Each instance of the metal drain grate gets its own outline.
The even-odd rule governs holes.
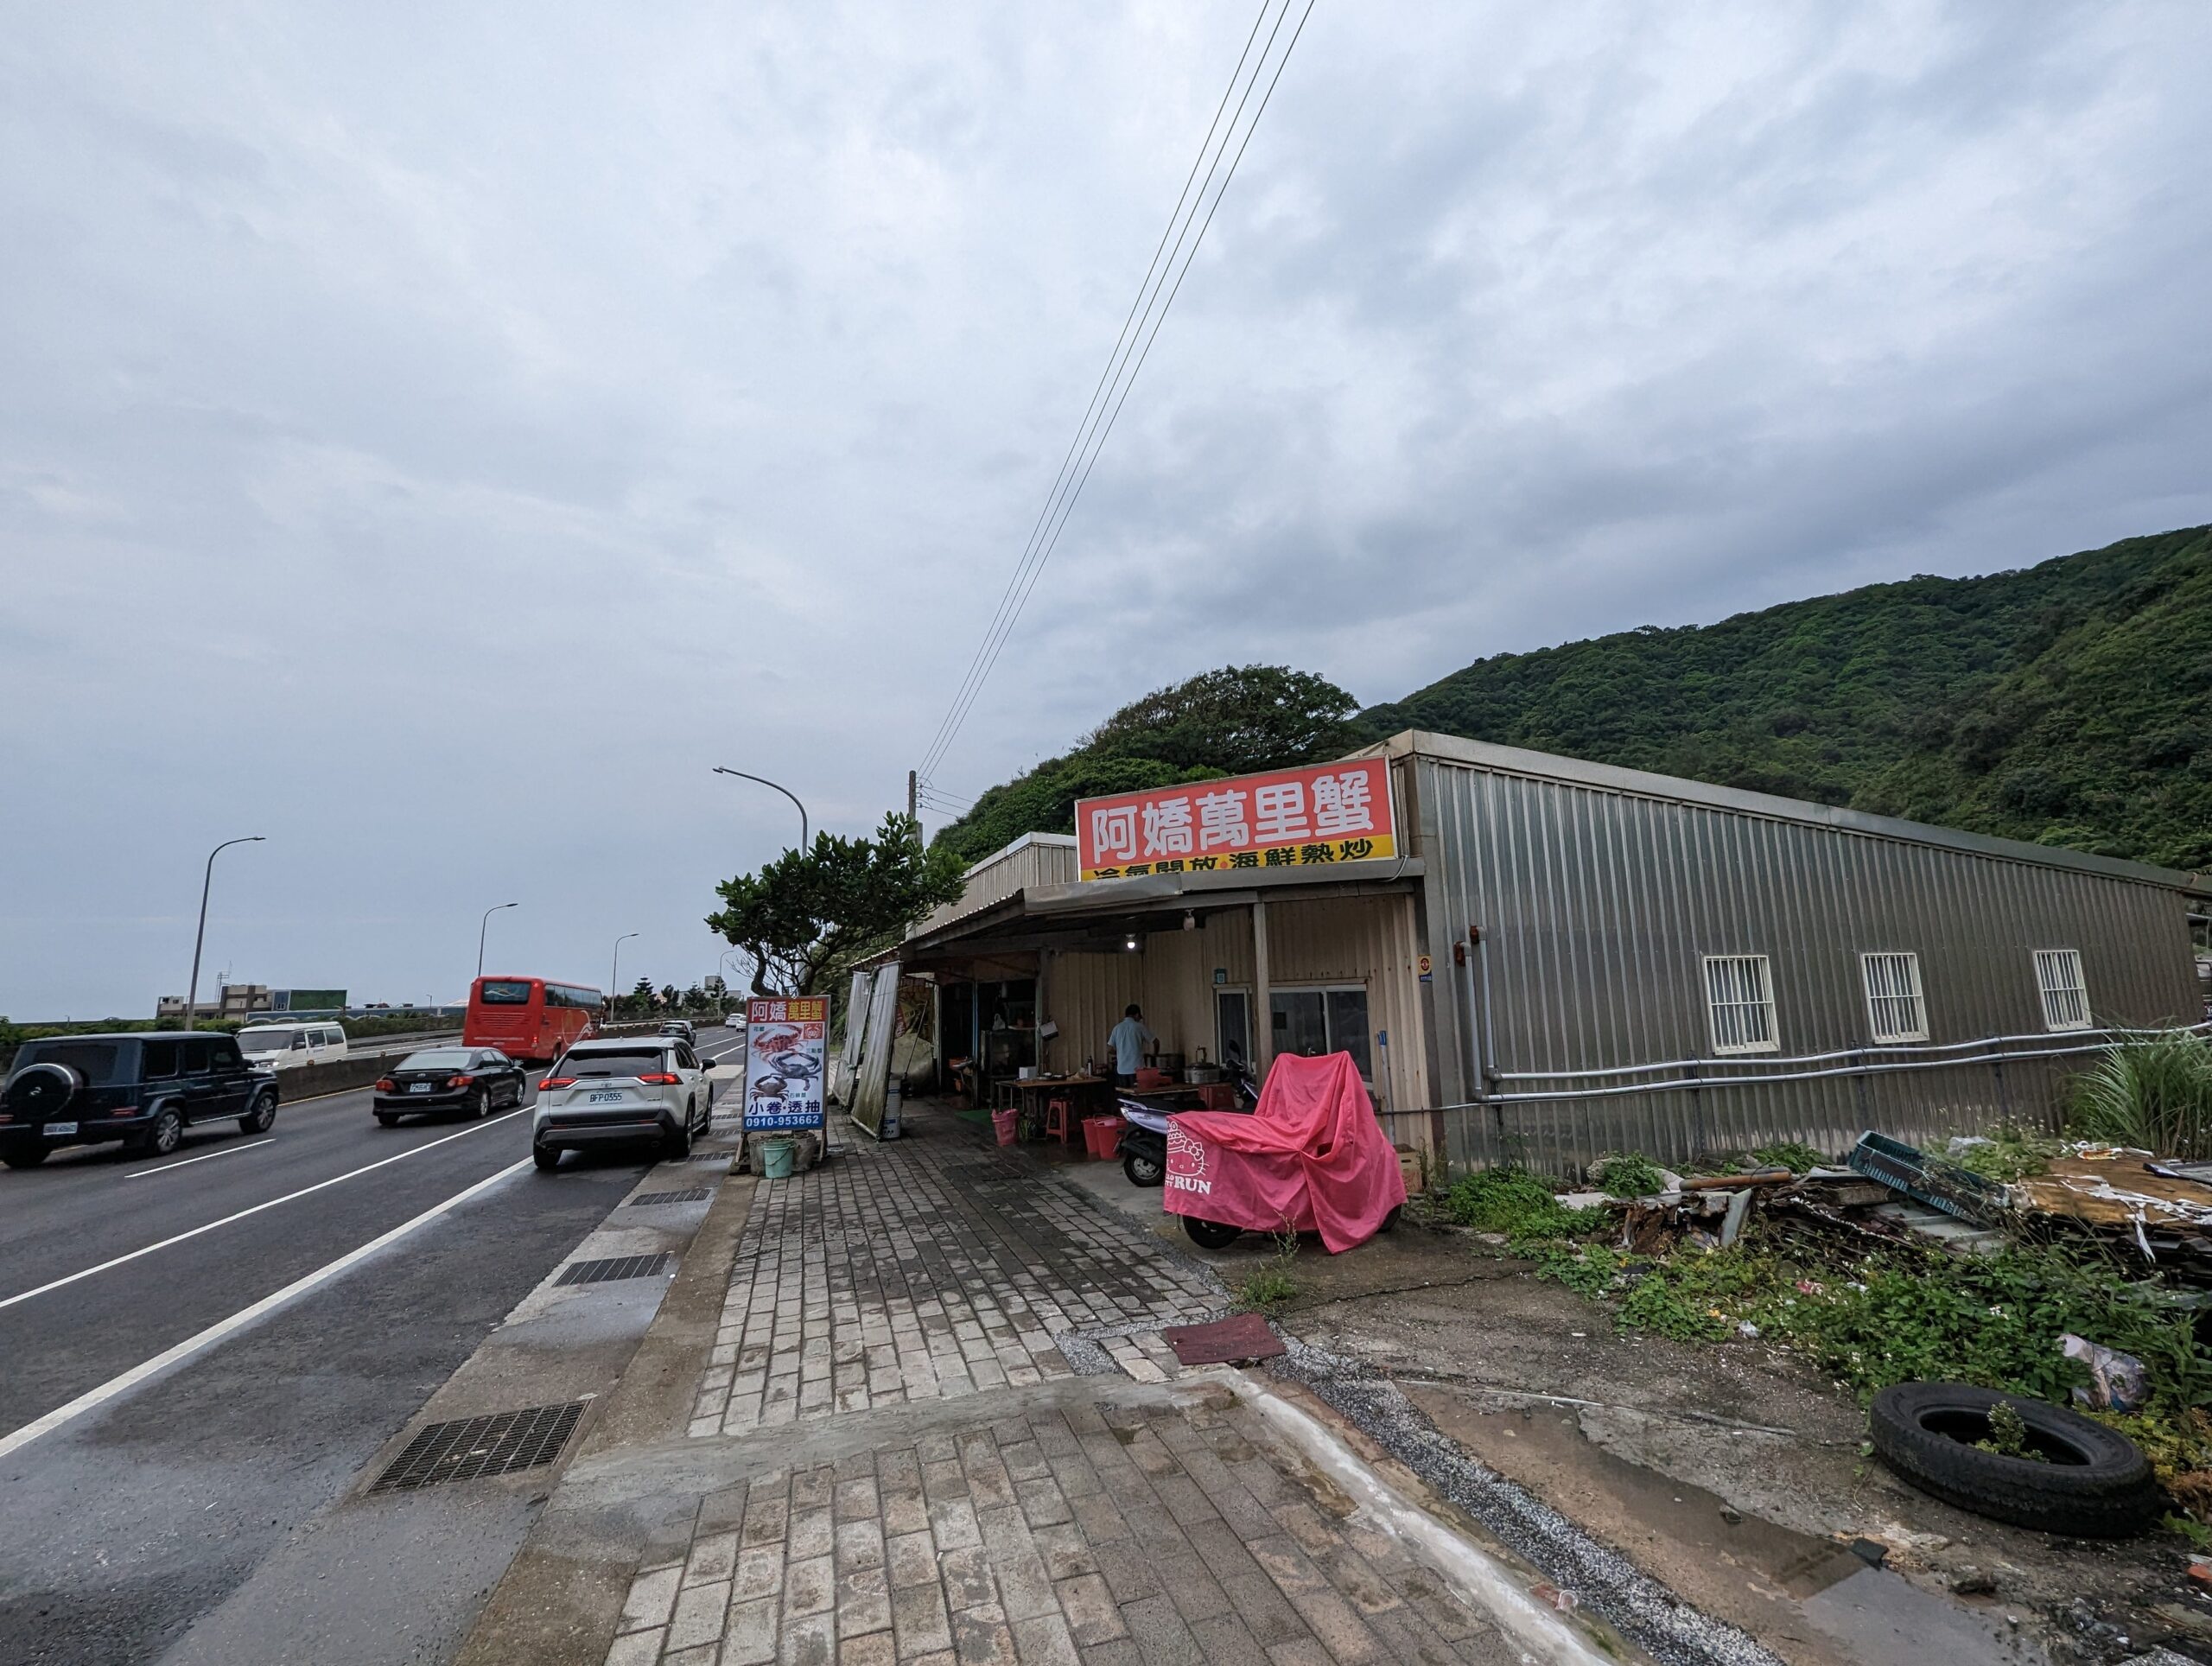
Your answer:
[[[434,1424],[423,1428],[374,1484],[371,1491],[410,1490],[505,1473],[549,1464],[557,1457],[575,1428],[587,1402],[578,1401]]]
[[[657,1275],[667,1269],[674,1259],[669,1252],[574,1263],[564,1269],[556,1281],[556,1287],[639,1278]]]
[[[706,1200],[712,1196],[711,1187],[694,1187],[645,1193],[631,1199],[630,1206],[671,1205]]]

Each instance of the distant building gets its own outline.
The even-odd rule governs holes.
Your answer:
[[[240,1019],[272,1010],[272,992],[267,986],[256,984],[223,984],[215,1001],[199,1000],[192,1009],[194,1020]],[[157,1020],[182,1019],[186,1014],[186,998],[181,995],[159,997],[156,1016]]]
[[[265,1013],[330,1013],[345,1009],[347,992],[343,989],[273,989],[264,984],[223,984],[214,1000],[200,999],[194,1007],[194,1020],[238,1020]],[[182,995],[162,995],[157,1000],[156,1020],[182,1020],[187,1002]]]

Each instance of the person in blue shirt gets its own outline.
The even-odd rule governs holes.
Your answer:
[[[1134,1002],[1127,1007],[1122,1019],[1112,1030],[1109,1038],[1109,1050],[1111,1056],[1114,1084],[1117,1087],[1134,1087],[1136,1071],[1141,1067],[1147,1047],[1157,1045],[1157,1037],[1142,1021],[1140,1007]]]

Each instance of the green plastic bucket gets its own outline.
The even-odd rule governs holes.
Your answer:
[[[795,1170],[796,1141],[789,1138],[776,1138],[764,1141],[760,1148],[762,1160],[762,1178],[767,1180],[791,1179]]]

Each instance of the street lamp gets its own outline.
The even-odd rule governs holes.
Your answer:
[[[511,902],[506,904],[498,905],[486,911],[480,926],[480,950],[476,976],[480,980],[482,976],[486,939],[490,912],[518,906],[518,903]]]
[[[613,966],[610,976],[609,1004],[610,1014],[613,1008],[613,1003],[620,999],[619,970],[620,947],[622,942],[641,934],[634,932],[619,936],[614,944]]]
[[[200,963],[213,861],[222,849],[241,843],[265,842],[264,836],[251,836],[223,842],[209,852],[203,880],[203,887],[192,969],[185,1006],[184,1030],[193,1030],[196,1008],[197,978]]]
[[[713,772],[750,780],[770,787],[784,794],[798,809],[802,821],[802,841],[799,848],[803,853],[810,847],[809,821],[805,806],[789,789],[765,778],[717,765]]]

